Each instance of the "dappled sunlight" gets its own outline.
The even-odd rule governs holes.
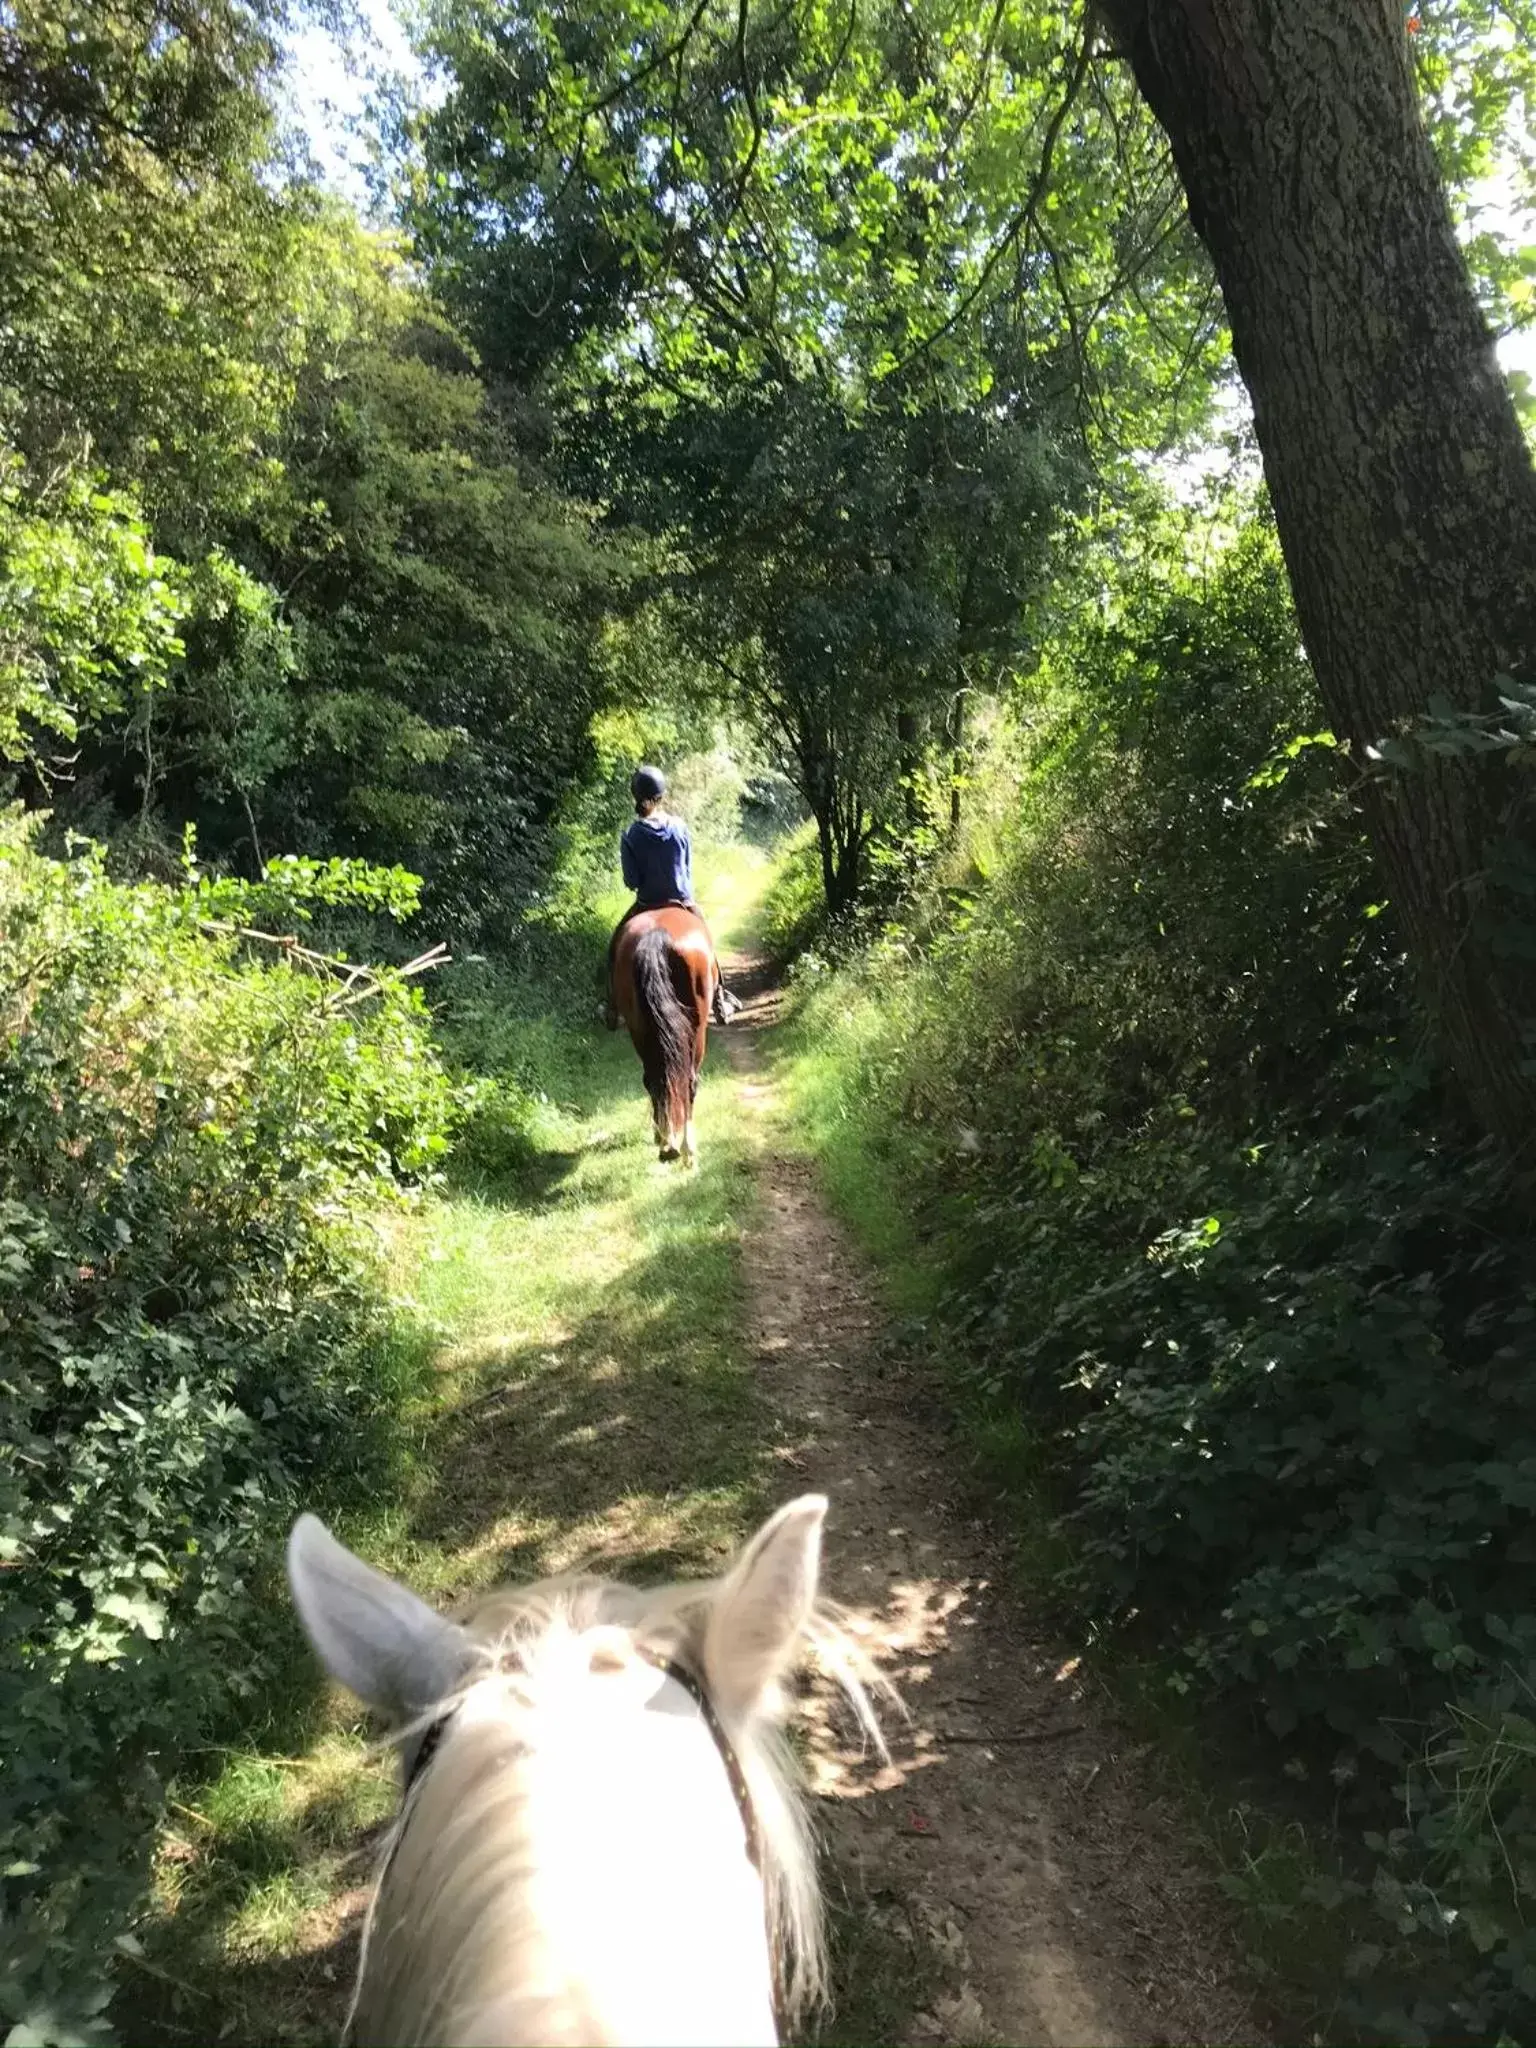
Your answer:
[[[503,1363],[514,1353],[527,1344],[532,1333],[528,1327],[484,1333],[465,1342],[446,1345],[435,1354],[434,1363],[436,1370],[444,1376],[455,1374],[476,1374]],[[554,1341],[562,1343],[567,1340],[568,1332],[558,1332]],[[546,1329],[539,1333],[547,1340],[551,1333]],[[552,1352],[547,1362],[554,1363]]]
[[[741,1339],[740,1235],[751,1205],[736,1077],[723,1060],[707,1074],[701,1105],[702,1167],[690,1178],[657,1166],[631,1048],[595,1036],[581,1107],[553,1104],[537,1135],[549,1151],[507,1183],[445,1189],[380,1220],[396,1304],[429,1347],[436,1394],[427,1447],[435,1476],[379,1522],[368,1555],[451,1610],[494,1586],[590,1567],[614,1576],[656,1581],[718,1570],[763,1504],[776,1471],[765,1442],[751,1356]],[[181,1815],[163,1850],[160,1889],[168,1958],[186,1945],[245,2040],[262,2035],[254,2015],[283,2015],[283,2038],[333,2038],[352,1972],[357,1930],[381,1823],[395,1802],[394,1766],[359,1734],[357,1704],[336,1691],[314,1697],[290,1758],[248,1759],[203,1820]]]
[[[627,1497],[572,1519],[512,1511],[490,1523],[454,1554],[454,1582],[461,1595],[479,1597],[487,1587],[508,1577],[534,1578],[591,1569],[612,1576],[630,1576],[633,1567],[661,1560],[692,1560],[692,1570],[707,1569],[724,1558],[738,1539],[742,1523],[741,1498],[735,1491],[672,1496],[643,1494]],[[515,1574],[505,1570],[508,1558],[518,1560]]]
[[[396,1776],[393,1758],[354,1730],[359,1708],[337,1689],[327,1689],[315,1742],[297,1756],[231,1753],[222,1772],[199,1792],[197,1805],[174,1799],[157,1851],[154,1882],[155,1909],[177,1929],[170,1970],[159,1960],[145,1981],[173,1987],[196,2002],[190,2009],[207,2038],[249,2028],[258,2012],[264,2026],[286,2040],[306,2039],[339,2028],[378,1841],[396,1802]],[[217,2000],[195,1986],[201,1976],[217,1987]]]
[[[453,1592],[568,1570],[583,1562],[648,1576],[707,1571],[726,1553],[761,1497],[769,1463],[761,1442],[749,1360],[741,1356],[739,1240],[749,1192],[737,1128],[737,1077],[723,1064],[710,1087],[703,1169],[686,1178],[655,1163],[636,1090],[634,1143],[612,1144],[606,1109],[599,1146],[583,1151],[580,1125],[562,1136],[582,1154],[550,1207],[526,1212],[478,1195],[451,1195],[418,1221],[417,1295],[442,1334],[435,1363],[454,1390],[437,1437],[441,1479],[413,1508],[412,1547],[436,1582]]]
[[[488,1523],[474,1540],[456,1549],[453,1560],[453,1580],[460,1593],[471,1592],[478,1596],[501,1575],[502,1562],[508,1554],[541,1556],[556,1538],[560,1524],[551,1518],[526,1516],[513,1511]]]
[[[851,1729],[835,1688],[822,1677],[813,1682],[801,1709],[809,1734],[808,1769],[813,1790],[823,1797],[857,1800],[898,1788],[915,1773],[944,1762],[944,1733],[926,1722],[920,1689],[932,1678],[934,1661],[950,1646],[953,1628],[970,1624],[965,1610],[986,1582],[922,1579],[893,1581],[879,1605],[842,1607],[840,1617],[860,1651],[901,1703],[886,1702],[880,1719],[890,1755],[881,1759],[857,1729]],[[863,1577],[877,1577],[879,1568],[868,1561],[860,1567]]]
[[[823,1584],[847,1602],[890,1751],[862,1739],[824,1671],[805,1679],[802,1736],[831,1847],[827,1898],[889,1940],[839,1962],[822,2048],[999,2041],[1536,2040],[1536,0],[0,0],[0,2042],[336,2042],[369,1858],[400,1787],[322,1662],[384,1713],[456,1718],[466,1647],[422,1602],[581,1566],[644,1582],[707,1573],[777,1500],[810,1547],[779,1581],[754,1555],[726,1609],[781,1608],[783,1653],[747,1675],[685,1643],[730,1726],[762,1695]],[[627,1990],[730,1977],[712,1865],[660,1774],[601,1755],[654,1802],[617,1882],[600,1801],[573,1802],[557,1859],[582,1940],[605,1933]],[[311,1656],[304,1528],[334,1522],[362,1563],[336,1625],[346,1652]],[[549,2038],[510,2000],[449,2009],[481,2040]],[[1159,1805],[1165,1730],[1188,1763],[1196,1824]],[[708,1874],[699,1911],[668,1913],[661,1849]],[[630,2042],[667,2036],[576,2017],[567,2033]],[[445,1830],[449,1863],[472,1861],[473,1808]]]
[[[740,1501],[734,1497],[703,1493],[676,1499],[641,1495],[615,1503],[604,1512],[571,1525],[544,1551],[544,1569],[556,1573],[588,1568],[621,1577],[639,1559],[675,1556],[720,1561],[729,1553],[740,1527]]]

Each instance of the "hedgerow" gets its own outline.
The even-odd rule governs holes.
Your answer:
[[[296,949],[242,937],[267,913],[287,937],[307,898],[406,909],[411,878],[342,864],[278,863],[262,887],[186,879],[183,887],[113,882],[99,850],[80,845],[67,860],[44,858],[26,821],[0,818],[0,1697],[7,1751],[0,1798],[0,2023],[21,2027],[11,2040],[91,2038],[110,1992],[109,1964],[142,1891],[166,1781],[239,1703],[257,1700],[286,1642],[269,1573],[294,1509],[379,1479],[392,1458],[389,1427],[411,1375],[384,1308],[372,1217],[436,1166],[453,1106],[419,994],[395,976],[341,980]]]
[[[1398,2040],[1528,2038],[1536,2025],[1536,1537],[1536,1413],[1530,1375],[1536,1272],[1523,1193],[1490,1147],[1473,1141],[1440,1087],[1355,810],[1359,771],[1322,732],[1272,536],[1258,517],[1196,563],[1174,521],[1055,637],[1022,705],[1023,803],[1000,860],[894,924],[859,967],[808,979],[800,1030],[822,1138],[835,1151],[855,1139],[915,1211],[943,1280],[939,1340],[992,1473],[1054,1518],[1059,1591],[1080,1623],[1157,1652],[1172,1691],[1248,1715],[1286,1778],[1316,1785],[1343,1828],[1343,1875],[1327,1892],[1366,1923],[1349,1961],[1355,2027]]]

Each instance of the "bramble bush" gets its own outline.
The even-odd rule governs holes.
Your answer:
[[[0,1702],[8,1749],[0,1796],[0,2018],[14,2040],[91,2039],[101,2031],[114,1944],[129,1943],[167,1778],[240,1703],[256,1700],[284,1649],[271,1571],[294,1509],[381,1481],[392,1458],[390,1425],[416,1370],[385,1314],[372,1216],[434,1170],[445,1149],[452,1102],[419,993],[385,972],[365,997],[287,949],[242,940],[236,931],[275,911],[289,932],[309,901],[405,908],[411,878],[341,864],[276,862],[266,883],[117,884],[89,845],[58,861],[38,853],[32,823],[0,816],[0,1615]]]
[[[1343,1821],[1348,1877],[1329,1896],[1378,1928],[1350,1956],[1354,2023],[1372,2038],[1474,2041],[1536,2033],[1536,1422],[1529,1361],[1536,1322],[1536,1256],[1507,1170],[1460,1125],[1427,1059],[1404,968],[1353,806],[1352,767],[1320,724],[1272,535],[1256,518],[1197,566],[1176,523],[1107,579],[1108,601],[1080,607],[1048,651],[1025,705],[1023,805],[997,871],[921,905],[850,970],[811,979],[799,1029],[831,1146],[855,1142],[918,1212],[947,1289],[938,1318],[976,1437],[995,1475],[1054,1514],[1059,1589],[1077,1618],[1158,1649],[1174,1690],[1247,1711],[1286,1776],[1314,1782]]]

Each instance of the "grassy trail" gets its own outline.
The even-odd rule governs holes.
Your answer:
[[[420,1484],[344,1531],[366,1556],[442,1600],[509,1576],[538,1576],[590,1559],[634,1575],[695,1574],[718,1566],[771,1497],[762,1407],[743,1348],[742,1239],[754,1216],[753,1130],[739,1103],[743,1083],[714,1044],[700,1098],[701,1169],[691,1177],[657,1164],[637,1062],[626,1036],[598,1029],[593,1015],[548,1021],[561,1046],[562,1093],[539,1110],[532,1161],[493,1186],[444,1194],[391,1228],[394,1283],[405,1315],[430,1334],[431,1385],[415,1416]],[[275,1701],[259,1746],[232,1751],[174,1809],[158,1867],[159,1916],[134,1958],[124,2020],[131,2038],[249,2042],[335,2040],[349,1985],[359,1909],[379,1830],[393,1803],[389,1761],[369,1753],[366,1728],[348,1701],[322,1692],[296,1656],[291,1696]],[[769,869],[765,857],[740,847],[700,860],[701,886],[723,952],[747,929]]]

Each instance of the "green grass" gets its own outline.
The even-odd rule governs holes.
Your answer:
[[[835,1999],[816,2036],[818,2048],[869,2048],[869,2044],[910,2039],[915,2014],[929,2012],[963,1984],[952,1957],[942,1950],[927,1917],[909,1901],[890,1893],[849,1901],[829,1872],[826,1887],[829,1940]]]
[[[919,1233],[912,1206],[902,1192],[916,1162],[904,1149],[886,1106],[880,1079],[890,1048],[899,1041],[900,1025],[865,986],[831,972],[809,976],[800,985],[773,1052],[780,1104],[779,1137],[813,1162],[834,1208],[848,1222],[879,1268],[886,1300],[897,1315],[923,1318],[935,1307],[942,1284],[942,1264]]]
[[[513,1103],[518,1142],[503,1148],[497,1172],[476,1169],[410,1214],[384,1223],[405,1350],[430,1349],[430,1393],[413,1414],[404,1492],[350,1519],[341,1533],[365,1556],[436,1598],[593,1559],[626,1576],[692,1574],[718,1567],[769,1501],[766,1435],[745,1345],[740,1240],[755,1211],[751,1120],[737,1113],[735,1077],[718,1057],[707,1066],[698,1109],[702,1164],[693,1176],[657,1163],[634,1050],[596,1023],[601,944],[621,901],[599,903],[590,932],[551,940],[531,973],[464,965],[444,995],[447,1045],[487,1075],[490,1095]],[[334,2041],[350,1986],[356,1902],[394,1796],[389,1761],[370,1751],[356,1707],[321,1688],[276,1584],[274,1625],[292,1638],[291,1682],[250,1719],[249,1746],[186,1762],[158,1857],[155,1911],[132,1958],[118,2024],[134,2040]],[[697,883],[721,950],[746,939],[771,867],[756,848],[700,848]]]
[[[825,906],[816,828],[809,820],[783,841],[771,885],[763,899],[759,920],[760,939],[765,951],[775,962],[785,966],[812,945],[825,926]]]

